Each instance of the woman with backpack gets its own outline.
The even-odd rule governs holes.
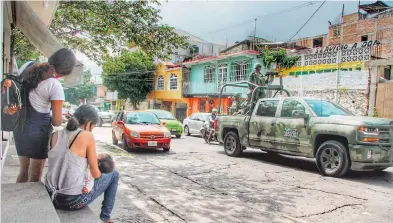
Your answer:
[[[64,48],[55,52],[52,56],[48,58],[48,63],[34,64],[21,73],[23,79],[22,90],[22,106],[17,123],[13,132],[15,140],[15,144],[20,163],[20,171],[17,179],[17,183],[30,182],[39,182],[42,176],[42,172],[48,155],[48,145],[49,137],[52,132],[52,126],[60,126],[62,122],[62,106],[65,99],[63,87],[56,77],[62,77],[71,74],[76,64],[76,59],[74,53],[69,49]],[[49,112],[52,110],[52,118]]]

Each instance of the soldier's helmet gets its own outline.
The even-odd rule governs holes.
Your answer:
[[[256,63],[254,66],[254,70],[256,70],[256,68],[262,69],[260,68],[262,67],[260,63]]]

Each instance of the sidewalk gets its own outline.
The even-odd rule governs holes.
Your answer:
[[[10,146],[5,154],[3,162],[5,162],[1,173],[2,179],[1,177],[2,190],[8,194],[3,195],[1,203],[7,208],[2,211],[6,219],[13,219],[18,218],[22,222],[26,222],[25,219],[46,219],[42,222],[47,222],[76,223],[81,222],[92,223],[100,222],[98,218],[98,214],[96,214],[89,208],[85,208],[81,210],[72,212],[68,211],[62,211],[54,208],[49,196],[42,183],[27,183],[15,184],[19,171],[20,165],[15,146],[13,141],[11,141]],[[42,181],[43,183],[47,170],[47,161],[43,171]],[[3,142],[3,152],[5,152],[7,141]],[[36,210],[37,207],[39,211]]]

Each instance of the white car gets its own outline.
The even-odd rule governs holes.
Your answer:
[[[183,123],[184,133],[188,136],[192,134],[200,134],[200,130],[203,126],[206,121],[209,121],[209,117],[211,116],[211,113],[195,113],[188,117],[189,118],[184,119]]]

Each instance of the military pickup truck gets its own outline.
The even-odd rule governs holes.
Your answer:
[[[345,175],[349,169],[360,170],[381,170],[393,165],[393,120],[369,117],[357,117],[341,106],[333,102],[327,100],[291,97],[282,98],[263,98],[256,101],[255,105],[246,115],[219,116],[218,120],[217,137],[219,142],[223,143],[226,154],[235,157],[240,155],[242,151],[248,147],[260,149],[269,153],[279,153],[312,158],[316,158],[316,163],[321,174],[334,177],[339,177]]]

